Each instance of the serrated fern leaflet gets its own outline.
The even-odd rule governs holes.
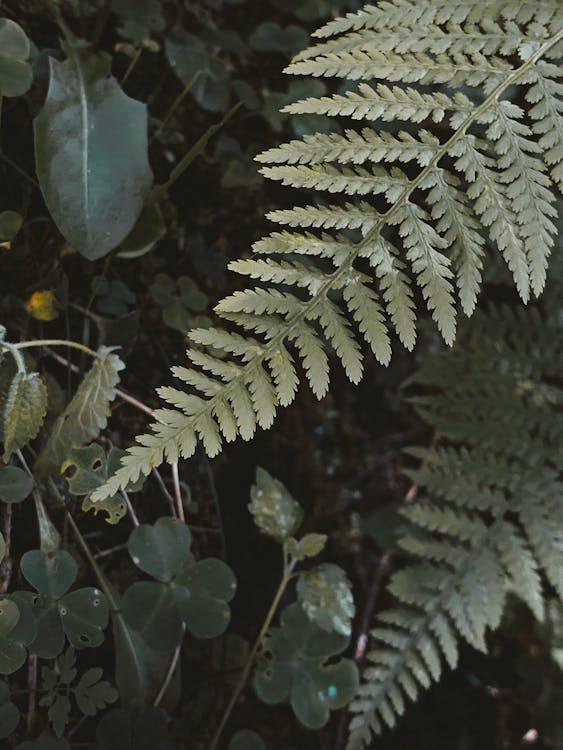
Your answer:
[[[299,101],[286,107],[289,113],[345,117],[364,122],[363,129],[311,135],[259,155],[265,176],[291,186],[330,194],[334,201],[272,212],[268,217],[286,227],[255,244],[255,256],[233,262],[230,268],[259,282],[259,286],[234,293],[217,304],[218,315],[238,327],[243,333],[214,329],[191,331],[190,368],[174,368],[174,374],[193,389],[192,394],[169,386],[158,392],[172,408],[157,410],[152,433],[142,436],[130,450],[116,476],[94,494],[94,500],[106,497],[160,463],[192,455],[199,438],[211,457],[221,450],[222,440],[251,439],[257,427],[270,428],[277,406],[292,403],[300,381],[295,359],[299,359],[313,392],[321,398],[329,387],[327,348],[334,349],[352,383],[361,380],[363,369],[362,338],[383,365],[391,360],[391,329],[408,349],[414,346],[419,295],[423,298],[445,341],[451,345],[456,333],[457,295],[466,314],[473,313],[490,242],[503,256],[524,302],[542,291],[556,231],[555,188],[561,186],[562,136],[562,91],[557,63],[563,47],[563,10],[558,2],[458,0],[398,0],[382,3],[328,24],[316,34],[324,40],[299,55],[287,69],[292,74],[344,78],[349,87],[342,93]],[[205,352],[221,350],[227,359]],[[347,196],[362,196],[351,204]]]

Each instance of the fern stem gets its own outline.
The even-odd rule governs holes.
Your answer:
[[[297,561],[293,560],[287,563],[287,553],[285,543],[283,548],[284,560],[284,573],[268,612],[241,674],[225,710],[217,727],[208,750],[216,750],[224,728],[246,683],[258,651],[269,629],[272,620],[276,612],[282,597],[289,583],[293,576],[293,570]]]
[[[439,148],[423,170],[408,184],[389,210],[378,219],[362,240],[352,247],[347,259],[339,266],[319,288],[314,296],[286,321],[283,331],[272,337],[263,350],[247,363],[241,366],[241,372],[230,380],[228,384],[217,394],[207,400],[205,406],[191,417],[194,424],[202,414],[213,412],[213,407],[245,382],[251,369],[261,367],[264,360],[287,340],[291,339],[291,335],[302,322],[311,316],[321,299],[325,299],[330,291],[341,287],[343,278],[349,273],[361,252],[404,207],[413,193],[423,185],[440,161],[465,134],[467,130],[500,96],[508,88],[512,85],[542,57],[563,38],[563,29],[538,48],[534,54],[518,68],[510,72],[502,82],[498,84],[480,105],[474,109],[451,137]]]
[[[14,344],[8,344],[5,342],[1,342],[0,345],[11,350],[12,349],[19,350],[27,348],[43,347],[48,346],[63,346],[80,350],[96,358],[97,353],[85,345],[71,340],[59,339],[38,339],[31,341],[27,341]]]

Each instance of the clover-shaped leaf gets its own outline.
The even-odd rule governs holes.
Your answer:
[[[210,638],[223,633],[230,619],[230,611],[227,604],[233,596],[236,588],[234,575],[228,566],[218,559],[210,558],[196,562],[191,552],[191,535],[187,526],[179,521],[163,517],[153,525],[141,525],[134,530],[129,539],[128,548],[133,561],[141,570],[156,578],[158,582],[139,582],[132,585],[125,593],[122,606],[125,619],[154,649],[168,651],[174,648],[181,640],[185,625],[197,637]]]
[[[298,719],[309,728],[318,729],[328,721],[330,711],[345,706],[355,694],[359,680],[357,667],[352,660],[342,659],[335,663],[325,664],[328,658],[341,652],[347,645],[349,639],[337,633],[328,633],[309,620],[299,604],[293,604],[285,609],[281,617],[281,627],[273,629],[266,640],[254,677],[254,688],[259,698],[266,703],[273,704],[288,699]]]
[[[37,591],[37,595],[26,592],[21,593],[32,606],[37,622],[37,634],[30,647],[32,651],[42,658],[54,658],[62,651],[65,636],[75,648],[93,647],[101,644],[104,637],[103,631],[108,624],[109,610],[105,596],[98,589],[91,587],[80,589],[67,593],[77,576],[77,566],[70,553],[60,550],[49,554],[39,550],[32,550],[24,554],[20,564],[22,573],[26,579]]]
[[[74,693],[78,706],[84,715],[90,716],[94,716],[98,710],[105,708],[107,704],[111,703],[117,700],[118,696],[117,692],[109,682],[101,679],[103,672],[102,668],[91,668],[82,676],[74,689]]]
[[[310,619],[318,624],[324,630],[338,632],[348,637],[351,633],[351,622],[355,613],[355,607],[350,583],[344,570],[337,565],[330,563],[324,563],[310,570],[301,573],[297,585],[297,593],[304,610]]]
[[[256,484],[251,487],[251,501],[248,506],[256,524],[261,531],[282,543],[292,535],[300,524],[303,516],[303,512],[300,505],[296,502],[281,482],[273,478],[264,468],[258,467],[256,471]]]
[[[10,674],[16,671],[25,663],[27,656],[27,647],[34,640],[36,633],[36,623],[33,613],[22,592],[16,592],[0,599],[0,674]]]
[[[94,443],[85,447],[73,448],[69,454],[69,458],[61,465],[61,471],[68,484],[70,493],[78,496],[87,495],[81,506],[84,511],[92,510],[96,513],[103,510],[107,515],[106,521],[111,524],[116,524],[127,512],[126,504],[122,496],[118,494],[111,496],[103,501],[94,503],[90,501],[88,496],[96,489],[106,482],[118,469],[125,451],[113,446],[109,450],[107,455],[99,444]],[[126,488],[126,492],[135,492],[141,490],[144,479],[130,484]]]
[[[0,18],[0,96],[14,97],[24,95],[30,87],[33,79],[33,74],[31,66],[27,61],[30,53],[30,42],[22,28],[15,22],[6,18]]]
[[[261,51],[275,51],[280,52],[289,56],[307,46],[308,40],[308,35],[304,29],[295,25],[291,25],[284,28],[274,22],[264,22],[254,30],[249,39],[249,44],[254,50]]]
[[[20,716],[20,712],[18,708],[10,699],[10,690],[6,682],[2,681],[0,683],[0,739],[8,738],[15,730],[19,724]]]
[[[186,276],[181,276],[176,281],[166,274],[158,273],[150,287],[151,296],[162,308],[163,319],[166,325],[183,333],[190,328],[197,326],[203,327],[209,324],[209,320],[205,316],[199,315],[208,307],[208,298],[199,288],[193,279]]]

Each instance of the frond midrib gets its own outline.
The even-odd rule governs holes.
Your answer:
[[[404,190],[393,206],[381,216],[361,241],[352,246],[348,259],[324,282],[315,296],[304,304],[301,310],[287,320],[283,331],[272,338],[264,347],[265,351],[246,364],[241,366],[241,374],[232,379],[219,393],[208,400],[203,408],[190,418],[194,422],[202,414],[211,410],[218,403],[226,398],[231,391],[247,377],[247,373],[253,368],[260,367],[270,352],[275,352],[291,335],[298,325],[305,321],[331,290],[338,287],[338,282],[349,273],[362,250],[371,243],[381,230],[406,204],[413,192],[420,186],[457,141],[465,135],[466,131],[493,103],[510,86],[563,38],[563,29],[548,40],[527,60],[518,68],[512,71],[465,120],[452,136],[436,152],[429,162]]]

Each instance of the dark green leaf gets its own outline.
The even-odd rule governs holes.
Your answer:
[[[19,613],[17,622],[7,635],[0,637],[0,674],[10,674],[16,671],[24,664],[27,657],[27,647],[34,639],[36,632],[36,625],[32,610],[22,592],[17,592],[4,597],[17,605]]]
[[[234,734],[229,743],[227,750],[266,750],[266,746],[260,736],[251,730],[246,729],[238,731]]]
[[[128,549],[134,563],[142,570],[160,581],[171,581],[181,568],[193,560],[190,550],[191,544],[191,535],[187,526],[178,520],[162,516],[153,526],[144,524],[133,530],[128,541]]]
[[[33,79],[32,69],[27,61],[30,53],[30,43],[23,29],[15,22],[6,18],[0,18],[0,96],[14,97],[25,94],[30,87]]]
[[[0,684],[0,739],[4,739],[10,737],[16,729],[20,720],[20,712],[18,708],[10,699],[10,690],[7,684],[3,680]]]
[[[67,60],[61,63],[50,58],[50,82],[46,101],[35,122],[35,146],[38,178],[49,210],[58,227],[69,243],[90,260],[102,257],[121,243],[133,228],[140,214],[151,187],[152,177],[147,155],[147,111],[145,105],[126,96],[110,73],[111,58],[104,54],[96,55],[77,45],[67,47]]]
[[[0,470],[0,499],[7,503],[20,503],[28,497],[33,488],[33,480],[28,474],[18,467],[12,466],[7,466]]]
[[[80,679],[77,685],[74,689],[75,696],[78,706],[82,713],[88,716],[93,716],[107,705],[116,701],[118,697],[117,691],[111,686],[109,682],[100,679],[103,673],[102,669],[98,668],[94,668],[88,670]]]
[[[39,550],[32,550],[27,552],[22,556],[20,566],[23,576],[40,594],[50,599],[58,599],[65,594],[76,579],[78,570],[75,560],[68,552],[61,550],[49,554]]]
[[[213,638],[224,632],[230,620],[230,609],[226,603],[232,599],[236,591],[236,579],[231,569],[223,561],[213,558],[208,558],[198,562],[184,570],[177,578],[177,582],[182,584],[190,594],[183,597],[179,601],[180,610],[190,631],[199,638]]]
[[[21,228],[23,223],[22,217],[18,212],[7,210],[0,213],[0,242],[9,242],[17,235]]]
[[[59,737],[63,734],[69,720],[71,709],[71,705],[70,700],[67,695],[59,693],[54,697],[54,700],[48,711],[48,716],[56,736]]]
[[[179,611],[174,593],[174,587],[157,582],[136,582],[126,591],[123,600],[123,615],[129,625],[139,633],[150,647],[158,651],[170,652],[179,644],[183,637],[184,632],[182,616]]]
[[[260,51],[276,51],[287,55],[288,57],[307,46],[309,39],[308,35],[303,28],[293,25],[283,28],[278,24],[274,22],[265,22],[255,29],[249,39],[249,45],[254,49]]]

